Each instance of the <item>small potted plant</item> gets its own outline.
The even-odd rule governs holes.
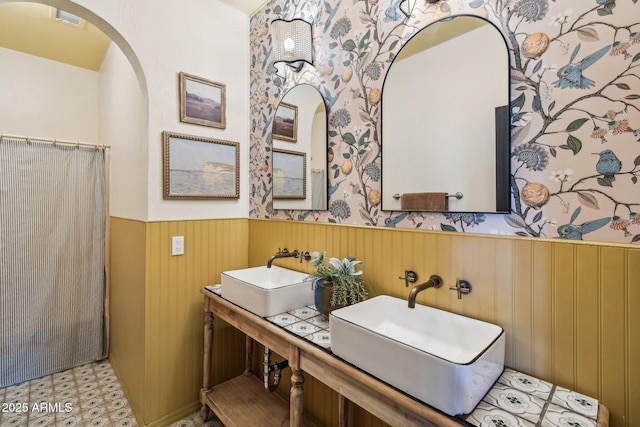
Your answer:
[[[317,269],[308,276],[314,279],[314,299],[317,310],[326,315],[334,309],[359,302],[367,296],[367,292],[364,286],[364,281],[361,276],[363,272],[359,270],[356,270],[355,266],[363,262],[356,260],[354,256],[349,256],[341,260],[337,258],[331,258],[327,259],[326,253],[314,251],[310,253],[312,259],[312,263]]]

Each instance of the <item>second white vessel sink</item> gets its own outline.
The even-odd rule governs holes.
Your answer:
[[[270,268],[263,266],[237,270],[225,271],[221,274],[222,290],[222,297],[262,317],[268,317],[312,304],[314,300],[311,280],[307,280],[308,274],[280,267],[274,265]]]
[[[365,371],[416,398],[452,416],[470,413],[502,373],[504,365],[505,337],[503,329],[496,325],[419,304],[413,309],[409,308],[406,300],[388,296],[378,296],[351,306],[332,311],[330,317],[331,350],[335,354]]]

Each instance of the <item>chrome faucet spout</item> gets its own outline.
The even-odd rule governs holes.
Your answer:
[[[431,275],[428,281],[417,285],[412,288],[409,294],[408,301],[408,308],[415,308],[415,301],[418,293],[429,288],[438,288],[442,286],[442,277],[435,275]]]
[[[288,258],[290,257],[297,258],[300,256],[300,252],[296,249],[292,252],[291,252],[286,248],[282,249],[284,250],[278,250],[278,252],[271,257],[270,258],[267,263],[267,268],[271,268],[274,260],[280,258]]]

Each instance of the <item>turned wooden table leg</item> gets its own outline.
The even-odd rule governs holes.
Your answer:
[[[200,401],[202,404],[200,415],[203,420],[207,420],[210,412],[206,402],[206,395],[211,389],[211,362],[213,349],[214,327],[214,318],[213,314],[209,309],[209,299],[205,298],[204,308],[205,310],[204,335],[203,375],[203,385],[200,394]]]
[[[349,407],[349,400],[343,396],[344,395],[339,394],[339,408],[338,406],[339,412],[339,427],[348,427]]]
[[[302,427],[303,423],[303,386],[304,378],[302,370],[300,368],[300,349],[297,347],[291,347],[289,362],[289,366],[292,372],[291,379],[290,404],[290,426],[295,427]]]

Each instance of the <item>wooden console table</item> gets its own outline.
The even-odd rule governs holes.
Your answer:
[[[352,401],[383,421],[394,426],[430,426],[459,427],[466,422],[442,413],[429,406],[414,399],[349,364],[325,350],[242,308],[203,288],[205,317],[204,338],[203,386],[200,392],[200,401],[203,405],[201,414],[205,418],[212,410],[227,427],[255,425],[276,426],[290,425],[297,427],[315,424],[303,418],[303,392],[304,372],[314,376],[339,394],[339,426],[346,427],[348,418],[348,402]],[[211,385],[211,361],[213,350],[213,324],[216,316],[246,334],[246,368],[244,374],[216,386]],[[274,393],[265,390],[262,383],[252,372],[252,358],[253,340],[257,341],[274,352],[288,359],[291,370],[291,388],[289,402]],[[598,421],[598,427],[608,427],[608,412],[606,407],[600,405]]]

